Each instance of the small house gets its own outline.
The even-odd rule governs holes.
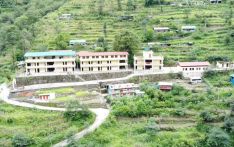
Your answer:
[[[195,32],[196,30],[196,26],[182,26],[181,29],[181,31],[186,33]]]
[[[208,62],[179,62],[177,65],[178,71],[181,71],[182,72],[184,77],[188,78],[193,77],[201,77],[204,71],[207,71],[210,65],[210,63]]]
[[[233,86],[234,84],[234,75],[233,73],[230,77],[230,81]]]
[[[70,20],[72,16],[71,14],[63,14],[58,18],[61,20]]]
[[[216,63],[217,68],[226,69],[234,68],[234,63],[233,62],[223,61],[217,61],[217,65]]]
[[[159,33],[168,32],[170,31],[170,28],[168,27],[154,27],[154,29],[153,27],[154,31]]]
[[[83,39],[79,40],[70,40],[69,43],[70,46],[78,45],[82,46],[86,46],[87,45],[87,41]]]
[[[165,82],[159,82],[158,84],[158,88],[163,91],[168,91],[172,90],[173,86],[173,83]]]
[[[124,96],[131,96],[136,94],[136,90],[139,90],[139,86],[138,84],[130,83],[127,83],[123,84],[114,84],[108,85],[108,95],[111,96],[115,97]]]
[[[215,4],[222,3],[222,0],[210,0],[210,3]]]
[[[55,99],[55,93],[50,93],[46,94],[39,94],[38,96],[38,100],[41,101],[47,101]]]

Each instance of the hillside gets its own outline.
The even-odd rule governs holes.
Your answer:
[[[164,46],[156,45],[152,48],[158,53],[166,57],[165,65],[173,65],[176,61],[205,60],[209,59],[211,61],[223,59],[234,59],[233,40],[233,12],[232,8],[233,2],[228,0],[221,4],[211,4],[206,0],[197,2],[193,1],[187,4],[187,1],[179,0],[174,1],[170,0],[165,0],[161,1],[161,5],[157,4],[145,8],[145,0],[122,0],[119,4],[117,0],[110,0],[106,1],[100,0],[95,1],[91,0],[71,0],[67,1],[61,0],[41,2],[34,0],[26,1],[7,1],[3,0],[0,13],[1,34],[0,37],[1,63],[0,68],[5,74],[1,73],[2,81],[10,80],[15,68],[15,61],[23,59],[23,53],[30,50],[39,51],[43,51],[53,49],[93,50],[93,46],[102,36],[107,42],[107,49],[112,51],[112,46],[115,36],[123,30],[128,30],[135,33],[140,41],[142,48],[147,46],[147,42],[157,42],[170,44],[172,46]],[[69,47],[67,46],[70,39],[86,39],[89,44],[87,47]],[[194,25],[198,28],[196,32],[187,34],[180,31],[182,25]],[[153,32],[153,26],[170,27],[172,32],[159,34]],[[60,20],[59,17],[63,14],[72,14],[72,19],[68,20]],[[133,16],[133,20],[121,20],[121,16]],[[65,42],[66,46],[62,48],[55,43],[58,42]]]

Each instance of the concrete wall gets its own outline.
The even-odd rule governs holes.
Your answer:
[[[74,75],[57,75],[39,76],[34,76],[20,77],[16,77],[16,86],[19,87],[30,85],[40,84],[53,83],[71,82],[83,82],[83,80],[88,81],[96,80],[109,79],[125,77],[132,73],[131,71],[122,71],[124,72],[119,72],[101,73],[84,74]]]

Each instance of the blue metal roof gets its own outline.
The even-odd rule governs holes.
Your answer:
[[[53,56],[76,56],[76,52],[74,51],[49,51],[47,52],[28,52],[23,56],[26,57],[38,57]]]

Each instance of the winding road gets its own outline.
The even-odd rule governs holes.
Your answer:
[[[2,84],[0,87],[1,94],[0,98],[5,102],[12,105],[29,108],[37,109],[41,110],[56,111],[65,111],[65,108],[61,108],[51,107],[41,106],[33,104],[22,102],[17,101],[15,100],[9,99],[10,90],[9,89],[6,84]],[[105,121],[108,116],[110,112],[108,109],[98,108],[94,108],[96,109],[88,109],[92,112],[95,113],[96,117],[94,123],[87,128],[78,133],[73,136],[75,140],[78,140],[88,134],[94,131]],[[67,139],[66,139],[52,146],[57,147],[64,147],[68,145],[69,143]]]

